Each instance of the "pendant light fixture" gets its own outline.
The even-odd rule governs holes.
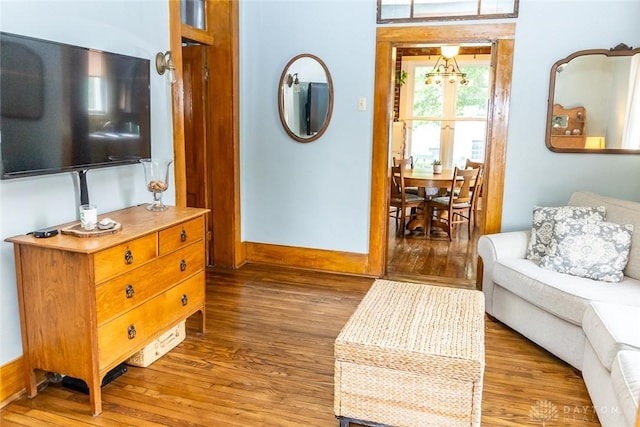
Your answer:
[[[452,84],[457,83],[464,86],[468,84],[467,74],[461,71],[454,56],[459,54],[459,46],[448,45],[446,46],[441,46],[441,54],[431,72],[427,73],[425,82],[427,85],[436,84],[440,84],[444,81],[447,81]]]

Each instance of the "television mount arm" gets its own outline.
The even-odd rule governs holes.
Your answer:
[[[89,200],[88,189],[87,185],[86,174],[89,171],[85,169],[86,170],[79,170],[78,173],[79,180],[80,200],[80,205],[89,204]]]

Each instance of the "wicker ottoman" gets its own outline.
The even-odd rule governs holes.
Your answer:
[[[365,425],[420,426],[479,426],[481,417],[481,399],[484,368],[484,297],[480,291],[431,286],[423,284],[407,283],[377,280],[366,295],[335,341],[335,380],[334,411],[342,426],[348,426],[351,421]]]

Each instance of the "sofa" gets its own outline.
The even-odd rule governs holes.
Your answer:
[[[640,395],[640,203],[607,197],[590,192],[579,191],[572,194],[566,207],[549,208],[550,211],[576,212],[586,207],[591,208],[589,216],[603,215],[602,219],[560,220],[559,212],[552,227],[535,228],[537,211],[534,207],[533,229],[480,236],[478,242],[478,255],[482,261],[482,272],[478,283],[485,296],[485,308],[488,315],[510,327],[582,372],[583,378],[601,424],[606,427],[634,426],[638,411],[638,402]],[[553,261],[569,239],[562,240],[562,228],[577,223],[624,228],[628,233],[626,262],[619,266],[618,279],[611,279],[615,274],[596,279],[581,270],[556,268]],[[545,233],[551,235],[553,243],[547,248],[547,256],[535,260],[531,250]],[[605,270],[610,266],[606,263],[601,268]]]

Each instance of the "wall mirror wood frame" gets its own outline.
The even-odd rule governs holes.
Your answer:
[[[595,49],[578,51],[556,62],[551,68],[545,143],[548,149],[555,152],[618,154],[640,154],[640,122],[631,118],[640,116],[640,48],[633,49],[623,43],[611,49]]]
[[[299,142],[308,143],[316,140],[324,134],[330,122],[333,106],[333,87],[331,75],[325,63],[317,56],[307,53],[303,53],[292,58],[284,68],[280,78],[278,92],[278,106],[279,116],[284,129],[291,138]]]

